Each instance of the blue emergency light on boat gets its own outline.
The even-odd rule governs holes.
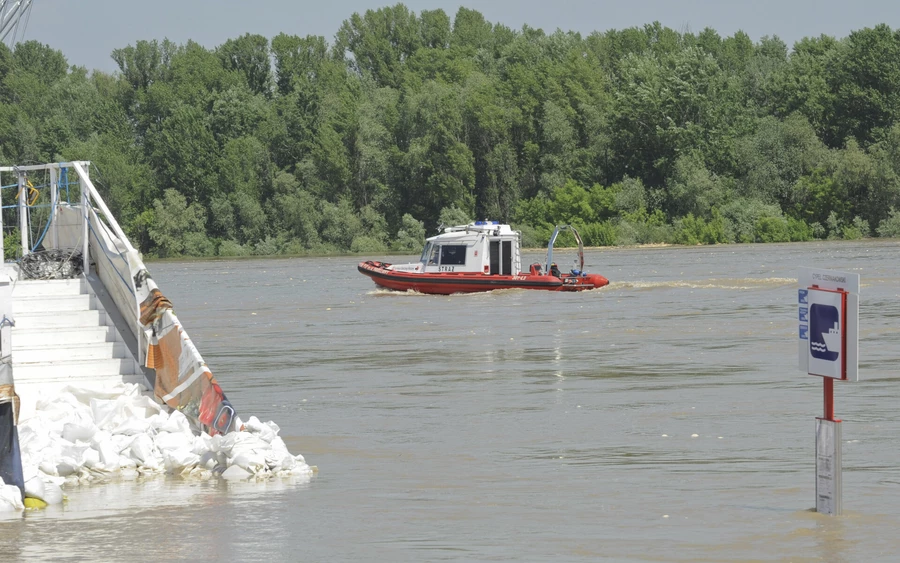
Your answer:
[[[486,225],[499,225],[500,223],[501,222],[494,220],[495,221],[482,220],[478,220],[480,221],[475,221],[475,225],[479,226]]]

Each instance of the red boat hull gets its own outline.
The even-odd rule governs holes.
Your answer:
[[[447,295],[457,293],[466,293],[490,291],[500,289],[533,289],[551,291],[581,291],[593,289],[608,285],[609,281],[603,276],[596,274],[589,274],[577,276],[564,273],[560,279],[554,276],[521,273],[516,275],[492,275],[477,273],[461,273],[449,272],[428,274],[400,272],[388,269],[390,264],[373,261],[369,261],[358,264],[358,272],[370,277],[379,286],[398,291],[414,290],[420,293]]]

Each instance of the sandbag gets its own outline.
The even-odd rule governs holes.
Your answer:
[[[0,479],[0,512],[8,512],[23,511],[25,507],[22,492],[16,485],[6,485],[2,479]]]

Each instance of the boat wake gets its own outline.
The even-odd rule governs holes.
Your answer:
[[[714,278],[706,280],[637,281],[619,282],[612,282],[603,287],[593,289],[588,291],[600,293],[630,290],[676,289],[680,288],[693,289],[717,289],[736,290],[773,289],[796,284],[797,280],[793,278],[774,278]],[[366,293],[366,295],[378,297],[382,296],[403,297],[431,297],[431,295],[412,290],[400,291],[377,287]],[[495,294],[518,293],[526,290],[519,288],[510,288],[493,290],[484,293]],[[457,297],[478,295],[478,293],[458,293],[452,295]]]
[[[429,295],[412,290],[402,291],[395,290],[379,287],[367,292],[366,295],[378,297],[381,296],[390,296],[395,297],[399,296],[418,297],[428,297]]]
[[[626,289],[656,289],[677,288],[700,289],[721,289],[744,290],[775,288],[796,284],[797,280],[793,278],[714,278],[705,280],[636,281],[630,282],[612,282],[600,291],[612,291]]]

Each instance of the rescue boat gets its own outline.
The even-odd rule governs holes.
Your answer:
[[[468,224],[444,228],[443,232],[428,239],[418,262],[398,264],[369,260],[358,264],[358,271],[371,278],[378,286],[397,291],[414,291],[427,294],[446,294],[481,292],[502,289],[532,289],[552,291],[581,291],[595,289],[609,284],[608,279],[601,275],[584,273],[584,256],[582,239],[575,228],[570,225],[557,226],[549,240],[546,263],[532,263],[527,270],[522,271],[520,249],[520,233],[497,221],[478,221]],[[565,273],[559,271],[553,260],[553,246],[559,234],[567,230],[572,232],[578,244],[578,251],[575,267]]]

